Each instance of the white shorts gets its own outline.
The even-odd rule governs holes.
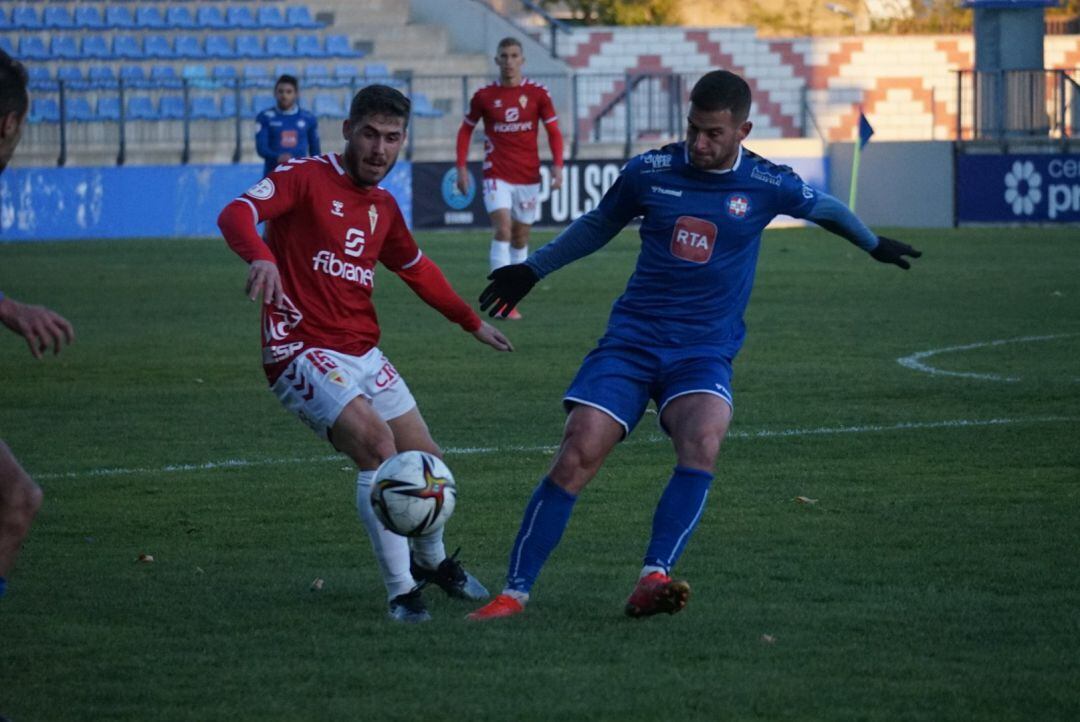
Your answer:
[[[329,439],[329,431],[346,405],[359,395],[369,400],[376,413],[384,420],[394,419],[406,413],[417,405],[404,380],[377,346],[362,356],[352,356],[325,349],[311,348],[298,355],[270,388],[281,403],[324,439]]]
[[[512,220],[525,224],[531,225],[539,218],[539,202],[540,184],[512,184],[497,178],[484,178],[483,183],[483,197],[486,211],[490,214],[493,210],[510,209]]]

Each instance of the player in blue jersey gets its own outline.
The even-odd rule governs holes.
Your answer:
[[[268,175],[278,165],[296,157],[314,156],[321,154],[317,119],[315,115],[299,106],[298,80],[293,76],[285,74],[277,79],[274,92],[276,105],[259,113],[257,117],[256,148],[258,153],[264,160],[264,175]]]
[[[0,439],[0,598],[5,594],[7,577],[14,565],[17,555],[43,500],[42,490],[27,473],[4,442]],[[0,323],[25,339],[32,355],[39,360],[50,347],[58,354],[64,344],[74,341],[74,329],[66,319],[46,307],[21,303],[0,291]],[[0,49],[0,174],[4,171],[21,137],[29,109],[28,76],[24,66]]]
[[[778,213],[808,219],[860,246],[878,261],[909,268],[907,258],[922,255],[908,245],[872,233],[842,202],[805,184],[790,168],[776,165],[741,147],[749,132],[750,88],[742,78],[725,70],[704,74],[692,90],[685,140],[633,158],[598,205],[524,262],[494,270],[479,302],[492,315],[506,315],[544,276],[602,247],[635,217],[642,216],[640,256],[623,295],[615,302],[605,335],[587,356],[563,399],[568,416],[562,441],[549,470],[532,494],[511,552],[506,587],[492,602],[469,615],[472,620],[487,620],[522,613],[540,569],[561,538],[578,495],[598,471],[605,458],[640,420],[650,399],[656,402],[661,427],[672,438],[677,464],[658,503],[641,574],[624,610],[631,618],[678,612],[688,603],[689,583],[669,576],[702,514],[719,450],[732,417],[731,365],[745,338],[743,315],[752,287],[762,230]]]

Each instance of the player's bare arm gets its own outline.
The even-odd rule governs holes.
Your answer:
[[[58,354],[64,345],[72,343],[75,337],[74,329],[70,322],[55,312],[43,306],[24,304],[7,297],[0,297],[0,322],[25,339],[32,355],[37,359],[41,359],[45,351],[51,347],[54,354]]]
[[[264,304],[272,304],[278,308],[285,308],[285,298],[279,271],[276,264],[265,260],[253,260],[250,265],[245,291],[251,301],[256,301],[261,297]]]
[[[490,324],[482,321],[480,328],[471,333],[478,340],[490,346],[498,351],[515,351],[509,339],[498,330]]]

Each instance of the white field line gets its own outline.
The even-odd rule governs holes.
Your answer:
[[[947,371],[922,363],[921,360],[940,354],[1019,343],[1027,343],[1059,339],[1079,335],[1074,333],[1064,334],[1019,337],[1008,339],[1002,339],[948,347],[917,352],[908,356],[897,358],[897,362],[904,367],[933,375],[987,380],[1003,382],[1019,382],[1022,377],[1005,376],[997,374],[966,372]]]
[[[744,439],[763,439],[941,429],[952,429],[995,426],[1080,422],[1080,416],[1046,416],[1042,417],[978,419],[962,419],[926,422],[900,422],[895,424],[842,426],[749,431],[731,431],[727,438]],[[74,472],[43,473],[34,475],[37,480],[77,479],[145,474],[167,474],[269,466],[300,465],[329,462],[349,463],[343,455],[333,454],[305,457],[286,457],[255,459],[230,459],[192,464],[173,464],[156,467],[126,467],[100,468]],[[553,453],[557,447],[549,445],[524,446],[513,445],[496,447],[452,447],[443,449],[446,457],[507,453]],[[651,434],[625,442],[630,445],[654,444],[668,441],[666,436]]]

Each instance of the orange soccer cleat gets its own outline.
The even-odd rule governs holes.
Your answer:
[[[508,594],[500,594],[486,605],[467,615],[466,619],[473,621],[484,621],[516,615],[524,611],[524,604]]]
[[[685,580],[674,580],[662,572],[652,572],[638,580],[636,587],[626,602],[625,613],[631,617],[644,617],[662,613],[674,614],[686,606],[690,593],[690,585]]]

